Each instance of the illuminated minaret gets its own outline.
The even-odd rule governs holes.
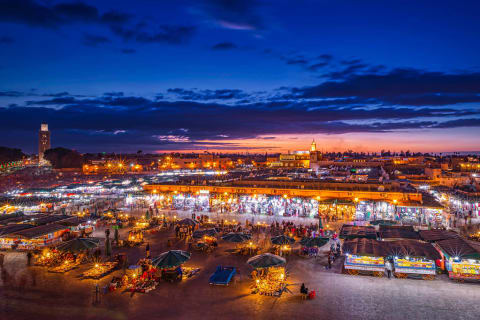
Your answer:
[[[42,162],[44,159],[44,152],[49,149],[51,148],[50,139],[50,133],[48,129],[48,124],[42,123],[39,132],[39,150],[38,152],[39,162]]]
[[[316,144],[314,140],[312,140],[310,151],[311,152],[315,152],[316,150]]]

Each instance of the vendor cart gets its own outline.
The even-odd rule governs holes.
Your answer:
[[[363,238],[357,238],[345,241],[343,247],[343,252],[345,253],[346,257],[344,264],[344,269],[348,274],[357,275],[361,273],[372,274],[378,277],[383,277],[385,270],[385,262],[384,257],[388,255],[387,245],[383,242],[371,239]]]

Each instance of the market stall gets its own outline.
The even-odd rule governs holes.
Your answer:
[[[195,250],[209,253],[212,252],[218,246],[216,237],[217,233],[215,229],[207,229],[209,230],[195,231],[193,234],[193,239],[195,240],[192,245],[192,248]]]
[[[282,256],[291,254],[292,250],[292,246],[295,242],[296,241],[292,238],[285,235],[281,235],[279,236],[273,237],[272,236],[271,241],[274,246],[274,249],[276,254]]]
[[[300,243],[302,246],[301,254],[302,253],[306,256],[317,256],[320,248],[327,244],[330,240],[329,238],[321,237],[305,237],[301,239]]]
[[[257,245],[251,241],[251,235],[249,234],[237,232],[237,233],[232,232],[222,236],[223,241],[234,243],[236,244],[236,248],[235,252],[238,253],[248,255],[255,254],[259,249]]]
[[[190,253],[185,251],[179,250],[171,250],[161,254],[157,257],[151,260],[151,266],[161,271],[161,279],[172,282],[176,280],[182,280],[184,272],[183,268],[180,266],[190,259],[191,255]],[[189,269],[184,271],[190,271]]]
[[[437,250],[429,243],[413,240],[400,240],[396,241],[388,242],[390,256],[393,260],[394,264],[394,274],[396,278],[416,277],[420,277],[426,280],[433,280],[436,274],[436,260],[441,258]]]
[[[269,253],[266,253],[252,257],[246,262],[255,269],[252,273],[252,278],[254,281],[252,288],[252,293],[258,293],[262,295],[277,296],[277,297],[281,296],[284,291],[287,291],[285,266],[286,260],[279,256]]]
[[[385,270],[385,262],[384,257],[388,256],[388,248],[386,243],[372,239],[360,238],[356,238],[351,240],[346,240],[343,245],[343,252],[345,253],[346,257],[344,264],[344,268],[346,272],[352,275],[356,275],[360,273],[365,273],[372,274],[375,276],[382,277]]]
[[[461,238],[451,238],[453,239],[442,240],[435,243],[435,245],[441,253],[445,267],[448,272],[450,278],[458,280],[480,280],[480,245],[476,242],[465,240]]]
[[[41,252],[41,253],[35,256],[35,260],[34,264],[35,266],[50,267],[55,266],[61,263],[61,253],[55,249],[48,248],[44,248]]]
[[[141,244],[144,242],[143,232],[140,230],[133,230],[129,232],[128,237],[126,243],[126,245],[131,247],[140,245]]]
[[[82,274],[82,277],[85,279],[89,278],[94,279],[99,279],[111,273],[117,267],[118,263],[119,262],[104,262],[102,263],[96,263],[89,269]]]

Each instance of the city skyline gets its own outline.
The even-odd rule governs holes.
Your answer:
[[[193,151],[273,153],[307,149],[312,139],[316,139],[318,149],[326,152],[353,151],[376,152],[382,150],[424,152],[480,151],[480,65],[478,61],[480,23],[475,15],[480,5],[473,1],[455,4],[444,2],[410,2],[385,6],[379,0],[365,3],[314,1],[198,1],[160,2],[140,1],[141,5],[133,5],[128,1],[15,1],[1,0],[0,5],[0,133],[4,138],[1,145],[19,148],[28,153],[35,153],[38,148],[36,136],[40,122],[48,123],[52,134],[52,147],[62,146],[84,152],[188,152]]]

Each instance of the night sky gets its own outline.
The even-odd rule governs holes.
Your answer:
[[[0,0],[0,145],[20,148],[29,153],[37,151],[37,133],[41,122],[47,122],[52,132],[52,145],[73,148],[81,152],[158,152],[178,150],[273,152],[307,149],[312,139],[316,140],[318,148],[325,151],[358,151],[403,150],[431,152],[480,151],[480,1],[438,1],[246,0],[166,0],[106,1]]]

